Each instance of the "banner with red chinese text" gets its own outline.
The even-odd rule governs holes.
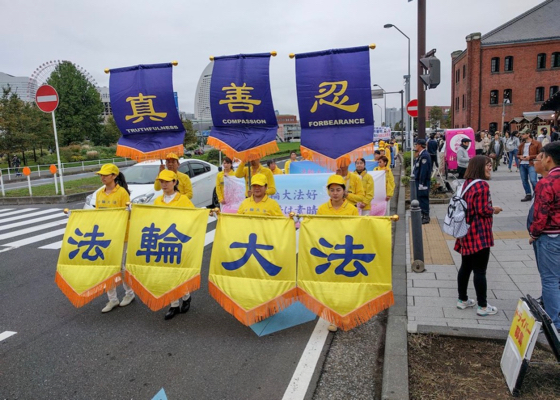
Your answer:
[[[156,311],[187,294],[200,288],[200,275],[208,215],[208,209],[175,208],[133,204],[131,213],[128,249],[127,253],[125,278],[136,294],[151,310]]]
[[[81,307],[100,295],[122,283],[121,270],[123,251],[129,213],[125,208],[115,208],[113,209],[87,210],[73,210],[70,214],[59,255],[55,277],[55,282],[60,289],[75,307]]]

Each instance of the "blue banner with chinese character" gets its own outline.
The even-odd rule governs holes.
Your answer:
[[[214,63],[210,91],[210,102],[213,126],[208,140],[208,144],[225,152],[229,157],[247,161],[278,152],[276,137],[278,126],[271,95],[269,76],[270,53],[262,54],[244,54],[214,58]]]
[[[179,115],[176,105],[172,81],[172,63],[160,64],[140,65],[129,67],[111,69],[109,89],[111,105],[115,121],[122,134],[117,146],[117,155],[132,158],[137,160],[162,159],[171,151],[183,155],[183,145],[185,130]]]
[[[338,49],[302,54],[296,54],[296,78],[299,114],[301,122],[301,152],[303,157],[326,167],[333,171],[342,166],[348,165],[357,159],[373,153],[373,130],[374,124],[371,94],[369,51],[368,46],[354,48]]]
[[[121,272],[121,265],[129,212],[123,208],[115,208],[111,209],[89,210],[73,210],[69,217],[60,252],[55,277],[56,284],[72,303],[75,307],[81,307],[100,295],[122,283]]]
[[[209,281],[209,291],[212,297],[228,312],[245,325],[248,326],[267,318],[292,304],[296,299],[296,244],[294,224],[292,220],[284,217],[270,217],[250,215],[220,214],[218,220],[210,264]]]
[[[156,311],[200,287],[200,275],[208,215],[208,209],[195,209],[142,205],[134,204],[131,213],[129,241],[126,262],[125,278],[136,294],[151,310]]]

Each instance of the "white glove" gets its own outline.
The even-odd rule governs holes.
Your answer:
[[[420,190],[427,190],[428,188],[427,186],[419,185],[418,188]]]

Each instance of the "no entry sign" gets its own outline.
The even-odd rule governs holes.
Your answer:
[[[44,85],[39,87],[36,93],[35,100],[37,105],[40,110],[46,113],[50,113],[54,111],[57,107],[59,102],[59,98],[57,92],[52,86],[48,85]]]
[[[418,101],[419,100],[416,99],[412,100],[408,103],[406,108],[409,115],[410,116],[414,118],[418,117]]]

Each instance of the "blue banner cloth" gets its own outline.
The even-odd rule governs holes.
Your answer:
[[[290,165],[290,174],[303,174],[326,173],[333,173],[336,171],[332,171],[316,163],[309,161],[299,161],[297,162],[292,162]],[[367,171],[373,171],[374,168],[378,166],[377,162],[373,160],[373,156],[371,156],[371,160],[366,159],[366,167],[365,167]],[[355,164],[353,163],[349,165],[348,171],[352,172],[355,171]]]
[[[168,152],[178,152],[182,155],[185,130],[178,113],[176,105],[172,82],[172,63],[164,64],[140,65],[129,67],[111,69],[109,87],[111,104],[115,121],[123,136],[118,140],[117,155],[133,158],[138,160],[164,158]]]
[[[373,129],[374,123],[371,94],[369,47],[363,46],[354,48],[338,49],[296,55],[296,77],[298,105],[301,122],[301,147],[304,158],[312,160],[333,170],[333,166],[348,165],[356,159],[373,152]]]
[[[277,152],[276,137],[278,126],[271,95],[269,76],[270,53],[215,57],[210,88],[210,102],[213,126],[207,143],[224,151],[228,156],[237,158],[246,161]]]

